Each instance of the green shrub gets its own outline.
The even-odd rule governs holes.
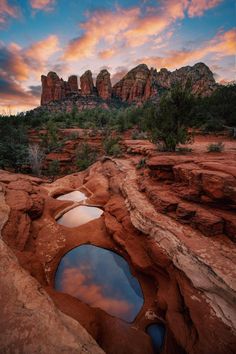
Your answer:
[[[224,144],[221,142],[217,143],[213,143],[208,145],[207,150],[209,152],[222,152],[224,149]]]
[[[53,177],[57,176],[60,172],[60,162],[58,160],[54,160],[49,163],[47,173],[48,175]]]
[[[121,155],[122,151],[121,152],[121,148],[119,144],[120,138],[118,137],[108,137],[104,139],[103,143],[103,147],[105,151],[106,154],[109,155],[117,157]]]
[[[140,169],[146,167],[146,158],[141,158],[139,162],[136,167],[138,169]]]
[[[85,170],[97,160],[97,154],[96,150],[91,147],[88,143],[84,143],[79,146],[79,147],[76,154],[76,166],[78,167],[79,171]]]
[[[151,139],[154,143],[161,143],[167,151],[175,151],[178,144],[185,144],[190,142],[192,137],[188,132],[189,120],[194,102],[193,96],[188,88],[183,88],[179,85],[174,85],[170,91],[162,96],[159,106],[155,107],[151,106],[147,111],[146,122],[146,126],[149,132]]]

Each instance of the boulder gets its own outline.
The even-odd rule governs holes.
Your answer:
[[[79,323],[61,312],[57,309],[47,294],[36,280],[29,275],[29,273],[21,268],[16,258],[10,249],[1,239],[0,241],[0,249],[1,253],[0,262],[0,294],[2,306],[0,312],[0,325],[1,329],[0,348],[0,353],[14,353],[16,352],[28,354],[33,353],[50,353],[54,354],[65,353],[105,353],[100,348],[95,341]]]

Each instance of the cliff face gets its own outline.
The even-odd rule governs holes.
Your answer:
[[[41,106],[54,101],[59,101],[71,96],[71,94],[77,95],[78,97],[89,96],[103,100],[108,101],[112,98],[116,98],[123,102],[134,103],[144,102],[149,99],[158,99],[164,90],[170,89],[172,85],[177,83],[184,87],[189,83],[192,93],[196,95],[207,96],[211,94],[216,88],[216,82],[210,69],[203,63],[198,63],[193,66],[186,66],[171,72],[163,67],[159,72],[154,68],[149,69],[146,64],[141,64],[130,71],[118,82],[112,87],[110,77],[110,73],[106,70],[102,70],[98,75],[96,79],[96,88],[94,85],[91,70],[86,71],[80,78],[80,84],[81,90],[78,90],[77,76],[74,75],[69,77],[68,82],[59,78],[57,74],[53,72],[49,72],[47,76],[41,76],[42,86]]]
[[[41,101],[41,105],[44,105],[50,102],[64,99],[67,96],[71,93],[78,93],[78,87],[77,76],[73,75],[69,77],[68,82],[61,79],[58,76],[55,72],[49,72],[47,76],[41,75],[42,88]]]
[[[97,77],[96,82],[96,89],[97,87],[99,97],[100,97],[105,100],[110,99],[112,95],[112,87],[110,77],[110,73],[106,70],[102,70]]]

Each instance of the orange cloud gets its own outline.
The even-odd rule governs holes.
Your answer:
[[[155,66],[159,68],[164,67],[171,69],[176,68],[182,65],[187,64],[190,62],[197,61],[210,54],[216,55],[220,57],[224,57],[228,56],[235,55],[236,51],[236,30],[230,30],[226,32],[218,34],[211,40],[201,47],[197,49],[187,51],[168,51],[166,57],[149,57],[140,59],[136,62],[145,62],[151,66]]]
[[[59,41],[57,36],[55,35],[51,35],[47,37],[47,38],[32,44],[27,50],[26,48],[25,55],[28,57],[32,59],[36,59],[37,61],[41,63],[46,61],[55,53],[60,49],[59,46]]]
[[[74,60],[92,55],[96,46],[101,40],[105,41],[111,45],[113,43],[117,40],[119,40],[118,36],[128,28],[136,19],[140,12],[139,8],[133,8],[126,10],[119,8],[116,12],[106,11],[95,11],[86,22],[79,25],[84,31],[83,35],[71,41],[67,47],[64,54],[64,59]]]
[[[191,0],[188,6],[188,14],[190,17],[201,16],[202,16],[205,11],[217,6],[223,0]]]
[[[131,313],[133,305],[129,303],[124,300],[115,299],[107,296],[103,294],[103,290],[101,286],[96,284],[91,284],[91,278],[89,273],[89,269],[86,269],[83,274],[78,268],[66,268],[63,273],[62,278],[62,291],[78,298],[93,307],[98,307],[111,314],[118,316],[118,317],[127,316]]]
[[[117,8],[115,11],[96,11],[88,15],[88,19],[79,26],[85,32],[79,37],[72,40],[66,48],[64,54],[63,59],[70,60],[76,60],[94,55],[97,44],[104,44],[108,47],[98,53],[99,57],[103,59],[109,58],[116,54],[116,50],[114,50],[114,45],[117,47],[137,47],[142,45],[151,39],[153,40],[173,23],[184,18],[186,12],[190,16],[200,16],[205,11],[217,5],[222,0],[161,0],[158,7],[146,8],[145,12],[141,12],[141,8],[136,7],[128,9]]]
[[[117,50],[110,48],[112,49],[109,49],[102,51],[99,52],[98,55],[100,58],[106,60],[114,56],[117,52]]]
[[[9,17],[16,18],[18,18],[20,15],[20,11],[18,7],[14,6],[9,4],[7,0],[0,0],[0,26],[6,23]]]
[[[55,2],[55,0],[30,0],[31,7],[36,10],[41,10],[48,11],[52,10]]]

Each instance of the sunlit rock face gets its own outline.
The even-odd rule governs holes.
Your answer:
[[[89,95],[93,94],[94,89],[94,85],[92,76],[92,72],[89,70],[88,70],[80,77],[80,81],[81,93],[83,95]]]
[[[138,101],[142,100],[143,96],[144,96],[145,88],[150,72],[146,64],[141,64],[136,67],[127,73],[124,78],[114,85],[113,90],[113,94],[114,96],[119,98],[123,101],[133,102],[134,101]]]
[[[96,82],[96,86],[98,93],[98,94],[102,99],[107,100],[111,98],[112,94],[112,89],[110,77],[110,73],[106,70],[102,70],[97,77]]]
[[[103,70],[98,74],[95,88],[93,80],[92,73],[89,69],[80,77],[80,91],[78,88],[77,76],[73,75],[69,77],[68,82],[61,80],[55,72],[49,72],[47,76],[41,75],[42,86],[41,105],[45,106],[56,101],[57,107],[46,106],[50,110],[59,111],[65,108],[61,106],[66,106],[66,111],[70,111],[75,104],[79,110],[97,107],[102,104],[106,104],[106,108],[112,103],[112,99],[131,104],[135,103],[139,104],[151,99],[158,102],[162,94],[168,90],[177,83],[184,88],[188,86],[194,95],[209,96],[217,87],[213,74],[209,68],[203,63],[198,63],[193,66],[189,66],[183,67],[172,72],[162,67],[158,72],[155,68],[149,69],[146,64],[141,64],[131,70],[118,82],[112,87],[110,78],[110,74],[107,70]],[[89,100],[89,102],[84,102],[84,99]]]
[[[55,101],[59,101],[63,99],[72,93],[77,93],[78,91],[78,87],[77,76],[73,75],[69,77],[68,82],[61,79],[58,76],[55,72],[50,72],[46,75],[48,76],[41,75],[42,88],[41,101],[41,105],[44,105],[50,102]]]
[[[84,245],[74,249],[66,254],[62,259],[57,270],[55,281],[55,286],[56,290],[69,294],[94,307],[98,307],[110,314],[128,322],[132,322],[140,310],[143,304],[143,298],[141,289],[139,283],[132,275],[127,262],[122,257],[111,251],[90,245]]]

